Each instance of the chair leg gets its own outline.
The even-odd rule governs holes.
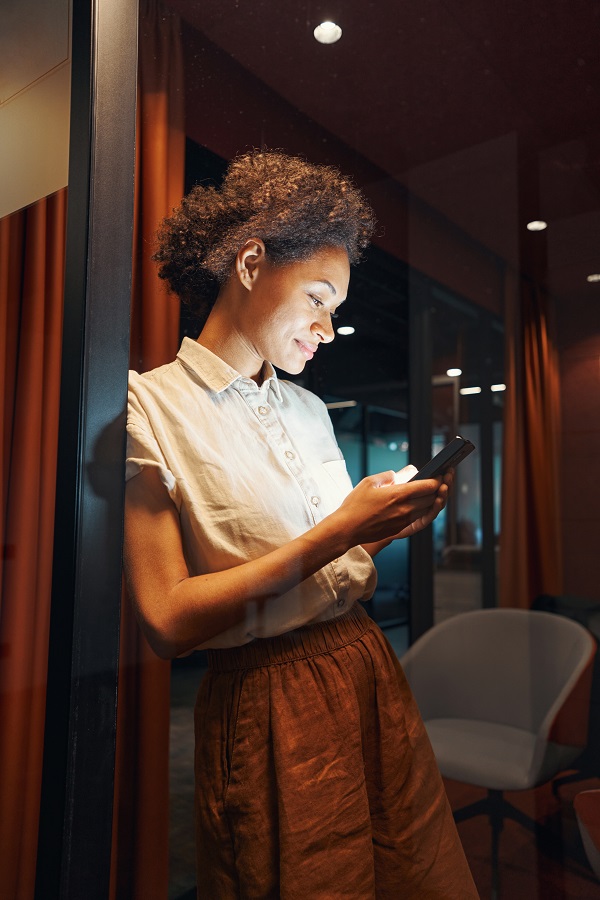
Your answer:
[[[488,816],[491,828],[491,840],[492,900],[499,900],[499,861],[498,857],[499,845],[499,839],[503,826],[503,811],[504,801],[502,791],[489,789],[487,797],[454,811],[454,819],[457,824],[475,816],[484,814]]]
[[[492,885],[491,896],[492,900],[498,900],[500,893],[499,864],[499,840],[503,825],[503,795],[500,790],[488,790],[488,810],[491,829],[491,855],[492,877]]]
[[[559,798],[559,790],[561,786],[582,780],[588,777],[596,777],[596,773],[590,770],[589,772],[583,769],[579,769],[571,774],[555,778],[552,782],[552,792],[555,798]]]
[[[503,815],[505,819],[510,818],[534,834],[537,849],[553,860],[562,860],[564,853],[560,815],[558,819],[558,834],[545,824],[531,818],[508,801],[504,801]]]
[[[461,808],[453,812],[454,819],[457,824],[470,818],[480,815],[488,814],[489,810],[489,801],[487,797]]]

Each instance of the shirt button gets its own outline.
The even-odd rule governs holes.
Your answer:
[[[318,506],[320,502],[320,498],[316,496],[312,496],[314,497],[311,497],[311,502],[314,506]]]
[[[343,599],[339,599],[337,602],[337,606],[340,608],[344,606],[345,604],[345,600]]]
[[[260,406],[258,409],[259,414],[264,416],[265,415],[268,413],[268,408],[264,406]]]
[[[285,456],[289,459],[293,459],[295,458],[295,454],[292,451],[288,450],[286,451],[285,452]]]

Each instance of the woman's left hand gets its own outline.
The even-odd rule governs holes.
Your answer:
[[[394,540],[412,536],[429,525],[446,506],[448,496],[454,480],[454,469],[450,469],[443,478],[436,498],[432,507],[429,512],[413,522],[391,538],[386,540],[362,545],[364,549],[373,557]],[[396,483],[406,483],[418,470],[411,464],[396,472]]]
[[[432,522],[446,506],[449,493],[454,481],[454,469],[450,469],[444,476],[433,505],[429,512],[413,522],[397,534],[393,536],[392,540],[409,537],[422,530],[432,523]],[[397,473],[397,480],[399,484],[409,480],[416,472],[415,466],[406,466]]]

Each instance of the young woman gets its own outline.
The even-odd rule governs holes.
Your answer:
[[[156,258],[170,289],[191,305],[207,304],[210,310],[197,341],[185,338],[175,362],[130,379],[125,553],[128,582],[143,630],[156,653],[167,658],[208,647],[209,671],[200,688],[196,709],[196,785],[198,896],[210,900],[285,898],[457,898],[477,897],[424,728],[393,650],[360,605],[375,589],[374,555],[393,539],[404,538],[429,525],[445,505],[451,478],[397,484],[393,471],[371,476],[352,489],[324,404],[311,393],[277,377],[274,367],[295,375],[334,337],[332,320],[347,294],[350,271],[372,234],[373,216],[359,192],[335,170],[276,153],[256,151],[232,161],[221,190],[197,186],[163,226]]]

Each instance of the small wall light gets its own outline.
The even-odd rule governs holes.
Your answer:
[[[586,280],[590,283],[600,282],[600,273],[595,273],[587,276]]]
[[[330,21],[324,21],[314,29],[313,35],[317,41],[323,44],[331,44],[336,42],[342,37],[342,30],[340,26]]]
[[[462,370],[459,368],[449,368],[446,373],[447,376],[452,377],[458,377],[462,374]]]
[[[337,328],[337,333],[342,336],[354,334],[356,329],[352,326],[341,326]]]
[[[534,220],[530,222],[526,226],[529,231],[544,231],[547,227],[547,222],[540,220]]]

